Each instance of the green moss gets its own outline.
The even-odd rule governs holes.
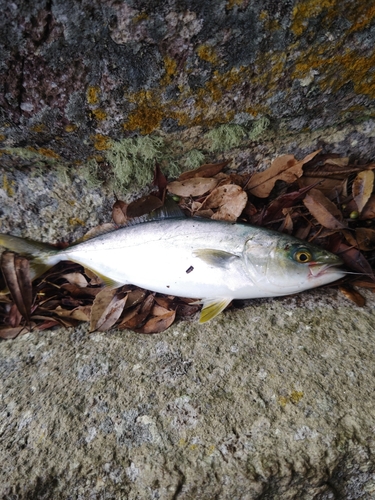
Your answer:
[[[205,156],[200,150],[196,149],[192,149],[184,156],[183,161],[184,166],[185,166],[189,169],[194,169],[198,167],[203,164],[205,160]]]
[[[113,141],[110,149],[106,154],[107,159],[111,165],[113,170],[115,188],[121,189],[125,188],[138,189],[144,187],[151,182],[156,161],[160,164],[164,173],[171,176],[176,176],[180,170],[179,166],[175,158],[175,152],[172,145],[167,144],[162,137],[156,135],[138,136],[117,141]]]
[[[254,140],[256,139],[263,134],[264,131],[268,128],[270,124],[270,120],[266,117],[263,117],[258,120],[254,122],[252,127],[248,135],[248,136],[250,140]]]
[[[218,127],[205,134],[205,137],[212,143],[209,147],[209,151],[224,151],[238,146],[246,135],[246,132],[243,126],[231,124],[226,124]]]
[[[99,180],[98,173],[99,175],[100,166],[96,159],[92,158],[88,161],[84,167],[80,168],[79,173],[81,177],[85,179],[89,188],[95,188],[99,187],[103,184],[103,180]]]

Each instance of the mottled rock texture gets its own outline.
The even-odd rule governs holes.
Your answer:
[[[42,156],[80,161],[111,148],[111,142],[135,133],[148,134],[155,131],[170,134],[202,126],[201,133],[220,124],[240,124],[248,134],[257,125],[284,133],[316,130],[333,125],[362,121],[374,116],[375,80],[374,64],[375,10],[373,2],[354,2],[350,0],[289,0],[282,2],[274,0],[254,1],[243,0],[97,1],[37,0],[31,3],[1,1],[0,27],[1,81],[2,130],[3,148],[26,145],[37,150]]]
[[[148,190],[155,161],[170,175],[225,156],[234,158],[230,168],[250,171],[267,167],[273,157],[286,152],[300,157],[318,148],[368,161],[375,158],[375,3],[344,0],[272,0],[86,1],[54,0],[26,2],[0,0],[2,15],[0,19],[0,231],[46,241],[70,241],[94,225],[109,220],[114,190],[124,200]],[[31,333],[0,345],[0,497],[9,500],[52,499],[147,499],[330,500],[375,498],[374,298],[369,294],[366,308],[360,309],[342,298],[336,289],[324,289],[285,299],[255,301],[243,310],[229,310],[212,323],[201,327],[194,321],[174,324],[164,335],[142,336],[129,332],[87,334],[87,327]]]

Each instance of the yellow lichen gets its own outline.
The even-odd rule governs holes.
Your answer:
[[[201,44],[203,45],[199,45],[197,49],[197,53],[200,58],[201,59],[210,63],[214,65],[218,63],[218,57],[213,47],[209,45],[205,44]]]
[[[278,401],[279,405],[283,407],[285,407],[286,406],[288,402],[288,398],[283,396],[279,396]]]
[[[169,85],[173,77],[176,73],[177,67],[177,63],[173,58],[166,56],[164,59],[165,74],[161,81],[161,85]]]
[[[147,13],[145,12],[141,12],[132,19],[132,21],[135,25],[136,24],[144,20],[147,20],[149,17]]]
[[[6,174],[4,174],[3,179],[3,189],[7,194],[10,197],[14,196],[14,191],[13,187],[15,184],[16,183],[12,180],[10,183],[9,181]]]
[[[366,6],[362,4],[361,6],[362,13],[361,11],[359,17],[355,16],[349,16],[353,18],[353,24],[349,30],[351,32],[360,31],[373,21],[375,17],[375,5]]]
[[[245,1],[247,0],[227,0],[226,7],[227,10],[233,9],[234,6],[238,6],[240,7],[245,4]]]
[[[32,152],[35,153],[42,155],[46,157],[56,159],[60,158],[60,157],[57,153],[50,149],[46,148],[39,148],[37,149],[33,147],[28,147],[27,149]]]
[[[77,128],[77,126],[73,124],[69,124],[65,126],[65,131],[69,133],[70,133],[76,130]]]
[[[329,47],[322,46],[318,54],[313,50],[302,55],[300,59],[296,64],[293,76],[300,79],[304,78],[312,70],[317,70],[320,77],[320,85],[324,90],[328,88],[335,92],[348,82],[352,82],[356,93],[368,95],[375,98],[375,74],[374,70],[375,64],[375,51],[369,57],[363,56],[356,51],[347,49],[342,53],[336,53],[331,57],[324,54],[330,54]]]
[[[150,133],[159,127],[163,117],[163,112],[160,108],[147,103],[141,103],[134,111],[129,114],[128,121],[123,124],[123,129],[131,131],[135,130],[139,130],[143,134],[148,134]]]
[[[5,140],[6,138],[6,136],[2,134],[0,134],[0,140],[1,142]]]
[[[93,137],[94,141],[94,145],[95,149],[100,151],[104,150],[108,150],[111,146],[111,139],[107,136],[106,136],[99,134],[95,134]]]
[[[99,103],[99,99],[100,89],[98,86],[89,86],[87,90],[87,101],[90,105],[94,105]]]
[[[68,223],[73,226],[75,226],[80,225],[84,227],[86,225],[85,222],[81,219],[74,217],[72,217],[68,219]]]
[[[290,401],[294,404],[296,404],[304,397],[304,393],[300,391],[293,390],[290,396]]]
[[[338,4],[338,0],[302,0],[295,5],[293,9],[293,21],[291,29],[295,34],[299,36],[303,33],[307,26],[309,19],[316,17],[324,11],[326,10],[330,10]],[[333,13],[332,14],[328,17],[332,17]]]
[[[107,115],[107,113],[102,109],[98,108],[91,111],[92,115],[99,121],[102,121],[106,119]]]
[[[38,132],[36,133],[44,132],[46,130],[46,126],[42,123],[40,123],[32,126],[31,129],[34,132]]]

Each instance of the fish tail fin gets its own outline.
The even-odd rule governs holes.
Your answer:
[[[60,252],[53,246],[38,242],[17,237],[12,235],[0,234],[0,246],[24,256],[30,258],[30,276],[32,280],[42,275],[46,271],[61,260],[64,258],[59,254]]]

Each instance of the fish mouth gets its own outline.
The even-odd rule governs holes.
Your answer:
[[[309,270],[308,279],[314,279],[326,274],[329,274],[329,270],[332,270],[333,272],[338,270],[338,264],[325,264],[311,263],[309,266]]]

